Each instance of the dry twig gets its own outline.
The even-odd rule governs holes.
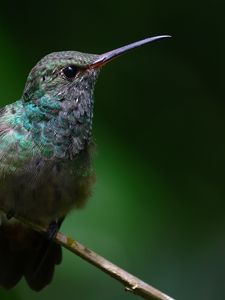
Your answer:
[[[114,264],[109,261],[86,247],[80,243],[69,237],[60,232],[58,232],[53,241],[79,256],[90,263],[103,271],[120,282],[125,286],[125,290],[131,292],[144,298],[144,299],[155,300],[174,300],[174,299],[151,286]],[[13,216],[18,220],[28,226],[34,230],[39,232],[46,235],[46,229],[41,227],[22,217],[18,216]]]

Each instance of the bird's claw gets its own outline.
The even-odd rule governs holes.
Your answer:
[[[11,211],[10,209],[6,215],[7,219],[9,220],[15,216],[15,212],[12,208]]]
[[[60,226],[58,222],[56,221],[52,221],[49,225],[47,232],[47,237],[49,240],[53,240],[55,237],[58,231]]]

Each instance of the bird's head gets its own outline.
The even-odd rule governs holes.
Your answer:
[[[150,42],[164,38],[170,37],[166,35],[164,36],[158,36],[145,39],[122,47],[100,55],[77,52],[78,51],[65,51],[52,53],[41,59],[31,71],[28,77],[23,96],[23,101],[34,101],[44,95],[47,95],[53,99],[57,99],[58,101],[73,100],[80,97],[81,94],[85,94],[92,95],[97,76],[101,67],[116,57],[130,50]]]
[[[66,139],[70,139],[67,144],[71,144],[71,139],[75,139],[74,146],[74,154],[79,152],[89,140],[91,133],[93,110],[93,94],[94,88],[100,69],[108,62],[126,52],[147,43],[170,36],[156,36],[139,41],[105,53],[100,55],[83,53],[75,51],[67,51],[51,53],[40,60],[31,71],[28,77],[22,98],[26,109],[26,115],[33,130],[39,126],[41,128],[36,135],[42,139],[41,144],[44,140],[53,143],[57,142],[65,146]],[[44,127],[40,124],[44,121]]]

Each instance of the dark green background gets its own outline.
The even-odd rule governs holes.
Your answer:
[[[21,95],[28,72],[41,57],[50,52],[61,50],[76,50],[93,53],[101,53],[145,37],[160,34],[171,34],[173,38],[142,47],[113,62],[103,70],[97,85],[95,95],[96,100],[94,126],[94,133],[98,146],[95,162],[97,181],[93,196],[85,210],[72,213],[64,223],[63,231],[69,234],[114,262],[177,299],[207,299],[220,300],[225,299],[225,147],[225,91],[224,87],[225,63],[225,40],[224,1],[148,1],[105,1],[23,1],[2,3],[0,14],[0,98],[2,105],[17,100]],[[11,292],[0,291],[0,300],[97,299],[136,299],[133,295],[125,293],[117,282],[67,251],[64,251],[64,263],[57,269],[53,283],[41,293],[37,294],[28,289],[24,281]]]

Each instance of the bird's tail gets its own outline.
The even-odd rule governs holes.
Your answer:
[[[32,290],[39,291],[51,282],[54,273],[55,265],[61,264],[62,256],[62,252],[60,246],[48,240],[44,236],[18,223],[11,225],[2,224],[0,227],[0,287],[8,289],[13,288],[20,280],[23,276]]]

